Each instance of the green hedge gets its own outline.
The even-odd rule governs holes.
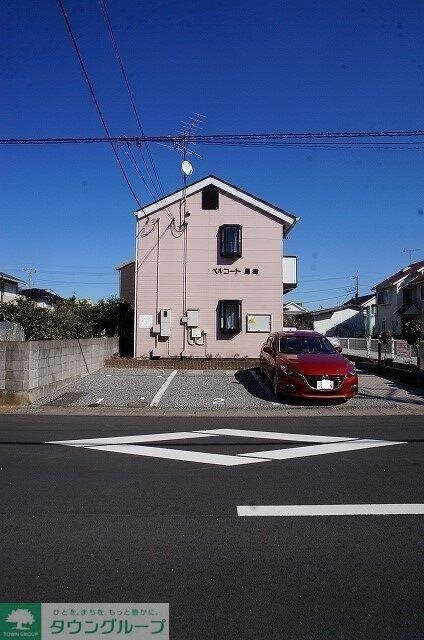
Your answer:
[[[106,300],[101,300],[96,304],[91,304],[85,301],[78,301],[72,298],[55,305],[53,309],[39,308],[32,300],[19,299],[15,302],[0,303],[0,321],[16,322],[22,325],[25,333],[26,340],[63,339],[88,338],[106,336],[119,336],[123,345],[131,345],[133,332],[133,310],[131,305],[125,301],[117,298],[110,298]],[[123,346],[122,352],[126,353],[127,347]]]

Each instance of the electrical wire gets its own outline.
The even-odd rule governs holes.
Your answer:
[[[59,6],[61,11],[71,40],[78,58],[82,70],[101,121],[107,137],[107,139],[110,144],[122,174],[136,202],[140,209],[142,208],[141,204],[132,186],[120,159],[116,149],[98,101],[95,94],[94,89],[89,77],[75,37],[68,17],[64,6],[62,0],[57,0]]]
[[[123,142],[139,144],[151,142],[168,144],[172,146],[195,143],[206,144],[242,145],[259,143],[268,145],[281,144],[304,144],[308,148],[315,146],[329,145],[335,149],[337,144],[358,146],[359,145],[375,146],[400,145],[424,145],[424,140],[398,142],[398,138],[424,138],[424,130],[400,130],[396,131],[370,130],[371,131],[311,132],[292,132],[229,134],[188,134],[153,136],[85,137],[61,138],[18,138],[0,139],[0,144],[82,144],[86,143]],[[366,138],[373,140],[357,142]],[[391,140],[380,140],[387,137]],[[328,140],[334,141],[329,144]]]
[[[100,5],[109,33],[117,59],[128,93],[134,114],[138,124],[141,135],[144,136],[144,131],[141,123],[141,119],[135,104],[133,93],[124,66],[112,25],[105,0],[99,0]],[[147,144],[146,145],[146,150],[148,154],[152,168],[159,186],[159,192],[151,174],[140,144],[139,146],[140,154],[147,172],[157,196],[160,197],[160,190],[164,191],[151,154]]]

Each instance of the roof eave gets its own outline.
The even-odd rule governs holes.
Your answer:
[[[225,192],[225,185],[228,191],[234,195],[239,194],[240,197],[264,212],[273,216],[283,223],[284,231],[284,236],[293,228],[300,218],[270,203],[255,196],[244,190],[213,175],[209,175],[188,186],[187,189],[190,195],[208,184],[214,184],[221,187]],[[182,188],[159,200],[151,203],[133,213],[138,221],[178,201],[182,196]],[[192,189],[197,186],[199,189]]]

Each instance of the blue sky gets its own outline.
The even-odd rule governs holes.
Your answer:
[[[177,133],[194,112],[203,113],[202,133],[289,131],[423,129],[424,92],[423,3],[419,0],[332,1],[292,0],[286,2],[239,0],[220,2],[108,0],[109,12],[146,133]],[[195,146],[192,159],[195,180],[211,172],[302,217],[285,246],[285,254],[299,255],[299,288],[288,297],[305,303],[308,308],[333,305],[344,300],[354,283],[351,278],[359,271],[361,293],[410,261],[403,249],[414,249],[413,262],[424,258],[424,156],[421,150],[296,149],[244,148]],[[117,293],[116,265],[133,257],[135,205],[108,146],[1,147],[1,207],[0,268],[19,276],[24,267],[36,267],[35,285],[52,288],[61,294],[95,299]],[[93,136],[104,134],[55,0],[5,0],[1,3],[2,93],[0,137]],[[65,0],[65,4],[109,127],[113,135],[137,135],[138,131],[97,0]],[[151,147],[165,192],[180,187],[180,155],[162,146]],[[123,154],[133,184],[143,204],[153,199]]]

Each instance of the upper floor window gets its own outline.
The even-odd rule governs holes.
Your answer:
[[[376,305],[374,304],[372,305],[371,306],[371,315],[375,315],[376,311]]]
[[[389,290],[384,290],[377,293],[377,302],[380,304],[384,304],[389,303],[390,299]]]
[[[242,227],[238,225],[224,225],[219,228],[219,247],[221,256],[242,256]]]
[[[241,301],[237,300],[221,300],[219,303],[219,327],[221,331],[231,333],[238,333],[241,329]]]
[[[403,290],[403,303],[411,303],[412,301],[412,289],[410,288],[406,288],[404,289]]]
[[[219,207],[219,189],[214,185],[208,185],[202,189],[202,210],[217,210]]]
[[[421,285],[420,289],[421,289],[420,297],[423,302],[424,300],[424,285]]]

